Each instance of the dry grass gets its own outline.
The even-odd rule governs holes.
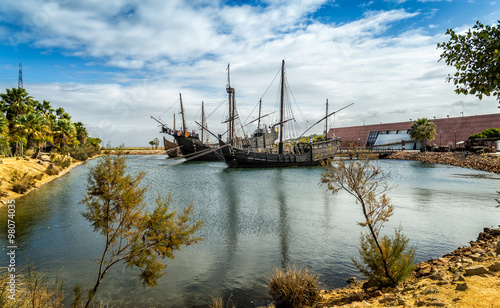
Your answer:
[[[228,299],[226,304],[222,296],[218,296],[216,297],[212,297],[210,303],[208,307],[211,308],[235,308],[237,307],[233,304],[232,303],[231,298]]]
[[[12,184],[8,181],[10,178],[12,173],[17,172],[23,174],[27,172],[33,176],[39,176],[39,174],[43,174],[47,168],[48,163],[43,165],[38,163],[38,160],[34,159],[17,159],[13,157],[2,158],[2,163],[0,163],[0,180],[0,190],[5,192],[8,194],[3,198],[8,199],[16,199],[22,195],[12,191]],[[81,164],[81,162],[71,163],[69,167],[63,170],[57,175],[45,175],[38,181],[36,181],[35,185],[29,190],[26,193],[64,174],[77,165]]]
[[[277,307],[288,307],[292,308],[299,307],[314,306],[320,298],[320,291],[318,287],[319,279],[317,275],[309,272],[306,268],[287,267],[285,270],[276,269],[268,282],[270,294]]]

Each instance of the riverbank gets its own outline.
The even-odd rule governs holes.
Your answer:
[[[56,175],[49,175],[44,172],[50,164],[49,162],[38,159],[24,158],[9,157],[7,158],[2,158],[0,165],[0,177],[1,181],[0,190],[6,193],[7,195],[1,197],[2,200],[16,199],[59,177],[65,174],[75,167],[83,163],[82,161],[73,161],[67,168],[63,169]],[[37,180],[33,187],[29,188],[23,195],[12,191],[12,185],[9,181],[12,175],[12,174],[17,171],[21,173],[29,172],[30,175],[35,176],[41,176],[41,179]],[[1,203],[0,207],[4,205]]]
[[[332,290],[322,291],[321,307],[384,307],[393,306],[416,307],[424,306],[437,307],[497,307],[500,299],[500,228],[492,229],[485,228],[479,235],[476,241],[471,241],[469,247],[461,247],[441,258],[417,264],[412,275],[408,280],[394,288],[387,288],[380,290],[372,288],[363,288],[363,282],[352,282],[348,287]]]
[[[500,174],[500,155],[494,154],[476,154],[470,153],[466,154],[463,152],[411,152],[401,151],[390,154],[386,159],[406,160],[410,160],[426,162],[430,162],[467,168],[497,173]]]
[[[166,155],[165,149],[124,149],[123,150],[102,150],[100,151],[104,154],[109,154],[114,155],[118,153],[120,151],[124,154],[127,155]]]

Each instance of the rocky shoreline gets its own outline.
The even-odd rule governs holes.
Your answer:
[[[462,152],[415,152],[401,151],[390,154],[386,159],[410,160],[426,162],[430,162],[473,169],[496,173],[500,173],[500,155],[494,154],[477,154]]]
[[[404,307],[498,307],[500,300],[500,228],[492,229],[486,228],[479,235],[476,241],[471,241],[469,247],[461,247],[452,252],[440,258],[417,264],[411,277],[403,283],[394,288],[385,288],[381,290],[373,288],[363,288],[364,284],[351,279],[348,287],[327,291],[322,291],[321,307],[362,307],[366,306],[377,307],[399,306]]]

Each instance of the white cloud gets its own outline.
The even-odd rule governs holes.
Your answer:
[[[64,49],[67,53],[89,59],[89,65],[98,70],[103,62],[108,66],[129,69],[114,76],[115,83],[95,84],[36,84],[28,89],[34,97],[50,100],[56,106],[63,106],[75,119],[86,124],[91,133],[115,144],[144,145],[157,133],[156,123],[149,117],[161,115],[178,100],[179,91],[183,93],[189,129],[198,129],[193,121],[199,120],[201,100],[205,101],[210,127],[216,132],[224,130],[223,120],[225,105],[216,110],[226,95],[227,63],[231,63],[232,79],[242,120],[253,109],[277,72],[282,59],[286,59],[288,80],[302,113],[312,122],[322,117],[326,97],[330,102],[330,109],[335,110],[352,102],[356,104],[336,115],[335,125],[340,126],[406,121],[412,118],[467,114],[497,112],[497,103],[491,98],[480,103],[473,97],[455,95],[453,85],[445,83],[445,77],[453,70],[438,61],[440,52],[435,46],[446,38],[427,35],[424,28],[388,35],[394,24],[425,15],[419,12],[412,13],[402,9],[387,11],[370,11],[357,20],[340,24],[323,24],[309,19],[309,15],[323,5],[325,1],[268,1],[258,8],[246,5],[229,7],[210,1],[200,1],[189,5],[183,1],[113,1],[59,2],[49,5],[36,1],[19,3],[5,0],[0,10],[20,17],[28,26],[21,30],[22,38],[42,48]],[[264,112],[273,112],[277,89],[272,88],[264,98]],[[162,118],[169,122],[178,108],[173,106]],[[324,129],[319,124],[312,132],[320,132]],[[299,123],[302,117],[296,112],[296,118]]]

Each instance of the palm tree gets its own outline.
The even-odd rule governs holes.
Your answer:
[[[60,148],[61,147],[68,144],[74,140],[76,136],[76,129],[74,124],[68,119],[59,119],[53,123],[52,129],[54,137],[54,141],[59,144]]]
[[[85,144],[88,137],[89,136],[87,131],[82,122],[76,122],[74,124],[76,131],[76,136],[78,140],[81,145]]]
[[[420,150],[425,153],[425,148],[426,140],[431,141],[435,139],[436,131],[436,125],[430,121],[426,118],[420,118],[413,122],[411,126],[410,137],[415,140],[420,141]]]
[[[0,96],[2,99],[1,103],[2,103],[4,111],[6,112],[6,116],[7,120],[11,121],[15,118],[20,115],[25,114],[31,109],[32,109],[34,104],[33,97],[29,96],[28,92],[22,88],[13,88],[11,89],[6,89],[7,94],[0,94]],[[11,122],[11,129],[14,124],[15,123]]]
[[[46,136],[49,132],[49,128],[47,119],[43,116],[33,112],[24,115],[20,115],[13,121],[15,122],[14,127],[15,131],[23,137],[26,137],[28,149],[33,149],[36,144],[37,149],[39,149],[40,142],[45,140]]]

